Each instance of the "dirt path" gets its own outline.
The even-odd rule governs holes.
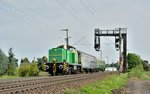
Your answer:
[[[114,91],[111,93],[116,94],[150,94],[150,80],[143,80],[131,79],[127,82],[129,83],[122,89],[117,90],[119,89],[116,90],[112,90]]]
[[[125,88],[125,93],[123,94],[150,94],[150,80],[136,80],[132,79],[131,81],[131,78],[128,82],[127,86]]]

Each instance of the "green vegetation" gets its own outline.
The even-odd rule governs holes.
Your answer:
[[[48,62],[48,58],[45,56],[41,57],[43,58],[37,58],[37,62],[39,70],[41,71],[45,71],[45,67],[46,69],[45,64],[46,63]]]
[[[37,61],[33,60],[31,64],[27,57],[23,58],[25,59],[21,59],[21,64],[19,69],[19,73],[18,71],[19,75],[19,76],[23,77],[28,76],[38,76],[39,75],[39,71],[45,71],[45,64],[47,61],[48,60],[46,56],[41,57],[43,58],[37,58]]]
[[[16,67],[18,67],[18,63],[17,62],[18,60],[13,57],[15,56],[12,50],[12,48],[10,48],[8,52],[9,56],[8,57],[9,62],[8,60],[8,64],[7,68],[8,67],[6,72],[8,73],[6,74],[13,76],[11,75],[15,75],[16,71]]]
[[[124,86],[126,84],[127,80],[127,74],[123,74],[119,75],[113,75],[102,81],[98,81],[94,83],[90,84],[79,89],[73,90],[67,90],[66,89],[65,94],[111,94],[112,90],[117,89]]]
[[[45,63],[47,62],[47,58],[48,57],[44,56],[43,57],[39,59],[39,58],[37,59],[38,61],[33,60],[31,64],[27,57],[23,58],[25,59],[21,59],[21,63],[19,68],[17,62],[18,60],[14,58],[14,54],[13,53],[12,48],[10,48],[8,53],[9,55],[8,57],[3,53],[1,49],[0,50],[0,74],[1,78],[5,78],[4,79],[8,77],[8,78],[12,78],[13,76],[16,77],[21,76],[19,77],[32,76],[37,76],[39,74],[39,70],[42,71],[46,70],[45,69]]]
[[[142,78],[142,79],[146,80],[150,80],[150,71],[146,71],[148,72],[144,72],[144,74]]]
[[[137,66],[142,64],[142,61],[139,55],[137,55],[134,53],[128,53],[127,60],[128,58],[128,68],[129,70],[136,67]]]
[[[146,71],[150,71],[150,65],[147,60],[142,60],[143,69]]]
[[[39,70],[36,62],[34,61],[33,60],[29,67],[29,76],[37,76],[39,74]]]
[[[146,72],[144,71],[142,66],[138,66],[135,68],[131,69],[129,73],[128,74],[128,78],[135,78],[145,80],[150,80],[150,72]]]
[[[134,77],[135,78],[141,78],[143,76],[144,70],[143,72],[143,67],[139,65],[139,66],[136,67],[131,69],[129,73],[128,74],[129,79],[130,78]]]
[[[13,56],[15,56],[13,52],[13,50],[11,47],[8,52],[8,56],[9,54],[8,58],[5,54],[5,52],[4,54],[0,48],[0,76],[5,75],[10,75],[11,76],[16,75],[16,67],[18,67],[17,61],[19,61]]]
[[[149,72],[145,72],[144,70],[148,71],[149,66],[147,62],[141,60],[140,56],[133,53],[129,53],[127,59],[128,57],[128,73],[119,75],[115,75],[111,76],[106,79],[102,81],[98,81],[92,84],[90,84],[81,88],[78,89],[68,90],[65,91],[65,94],[112,94],[112,90],[117,89],[119,89],[123,87],[123,85],[124,87],[128,79],[129,78],[133,78],[147,80],[147,79],[150,80],[150,70]],[[119,67],[118,62],[117,64],[116,62],[115,67]],[[108,65],[108,64],[105,66],[115,66],[113,65]]]
[[[7,74],[6,73],[8,62],[8,58],[2,50],[0,48],[0,76]]]
[[[76,89],[68,89],[63,93],[68,94],[112,94],[112,90],[117,89],[123,88],[126,85],[128,78],[133,78],[146,80],[150,80],[150,72],[144,72],[142,68],[142,66],[137,66],[137,67],[132,69],[129,73],[118,75],[113,75],[102,81],[97,81],[93,83],[83,87]]]
[[[143,61],[140,57],[140,56],[133,53],[129,53],[127,59],[128,57],[128,70],[129,68],[128,72],[129,70],[128,77],[131,78],[145,79],[149,79],[149,75],[148,77],[145,73],[147,73],[144,71],[148,71],[150,66],[148,65],[148,61]]]
[[[6,75],[4,75],[0,77],[0,79],[11,79],[22,78],[17,75],[13,76]]]
[[[29,63],[27,58],[23,59],[22,58],[22,62],[21,65],[19,69],[19,73],[18,71],[19,75],[19,76],[23,77],[28,76],[37,76],[39,74],[39,70],[36,62],[33,60],[32,63]]]

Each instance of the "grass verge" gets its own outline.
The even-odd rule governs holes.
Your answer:
[[[4,76],[0,76],[0,79],[11,79],[20,78],[22,78],[18,76],[14,76],[2,75]]]
[[[135,68],[131,69],[129,73],[128,74],[128,78],[135,78],[143,80],[150,80],[150,71],[145,72],[142,67],[141,69],[141,67],[142,66],[138,66]]]
[[[150,71],[148,72],[143,72],[143,76],[140,78],[143,80],[150,80]]]
[[[105,80],[101,81],[98,81],[94,83],[88,85],[78,89],[75,89],[71,90],[68,89],[63,93],[68,94],[112,94],[112,90],[116,89],[121,88],[125,85],[128,79],[127,74],[123,74],[119,75],[115,74],[117,75],[113,75],[109,77]]]

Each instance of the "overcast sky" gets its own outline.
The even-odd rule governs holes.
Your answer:
[[[6,54],[9,48],[13,47],[14,52],[15,56],[19,59],[27,57],[31,60],[35,57],[36,58],[44,56],[48,56],[48,50],[51,48],[57,47],[58,45],[65,44],[65,32],[61,31],[61,29],[69,28],[69,37],[70,35],[69,44],[74,45],[77,49],[82,51],[99,57],[99,52],[96,52],[94,48],[94,28],[107,29],[113,29],[121,27],[124,28],[128,28],[128,33],[127,37],[128,39],[127,43],[128,47],[128,52],[132,52],[136,53],[141,56],[142,59],[150,60],[149,53],[150,43],[149,45],[150,36],[149,38],[150,32],[150,0],[0,0],[0,47]],[[114,38],[101,38],[101,47],[103,54],[104,61],[108,57],[108,63],[115,62],[118,60],[118,53],[115,49],[114,44],[110,41],[114,42]]]

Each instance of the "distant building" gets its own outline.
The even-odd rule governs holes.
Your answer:
[[[115,67],[107,67],[106,66],[105,71],[117,71],[117,68]]]

